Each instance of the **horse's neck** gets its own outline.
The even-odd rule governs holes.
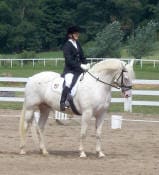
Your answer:
[[[81,82],[78,87],[76,96],[75,97],[75,105],[76,105],[78,110],[82,109],[81,108],[81,105],[83,105],[83,99],[85,99],[84,102],[85,103],[88,98],[87,104],[91,103],[89,104],[93,103],[95,107],[96,106],[96,102],[102,103],[104,104],[106,100],[109,101],[111,94],[111,86],[107,85],[107,82],[109,84],[110,84],[112,80],[112,76],[110,74],[102,72],[98,73],[94,73],[92,72],[90,73],[94,76],[91,76],[89,73],[85,74],[84,78]],[[103,81],[103,82],[100,82],[100,80]],[[90,99],[92,100],[89,100]]]
[[[115,73],[114,72],[106,71],[103,71],[94,73],[95,74],[95,78],[96,77],[100,80],[109,84],[111,84],[113,80]]]
[[[87,73],[81,83],[79,87],[81,91],[94,88],[100,93],[100,92],[102,93],[106,91],[110,92],[111,87],[112,86],[108,85],[112,83],[112,74],[108,72],[106,72],[102,71],[104,72],[89,72],[92,74]]]

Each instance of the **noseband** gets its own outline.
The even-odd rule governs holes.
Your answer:
[[[132,86],[128,86],[124,85],[124,81],[123,80],[124,76],[124,72],[128,72],[124,70],[123,69],[119,76],[116,80],[114,84],[111,84],[103,81],[98,78],[100,77],[95,77],[93,74],[88,71],[87,72],[90,76],[94,78],[95,80],[107,85],[108,85],[117,89],[123,88],[127,89],[124,91],[132,89]],[[118,81],[121,77],[121,85],[118,84]]]
[[[128,72],[124,70],[123,69],[116,81],[117,83],[118,81],[121,77],[121,85],[116,84],[119,86],[117,87],[124,88],[127,90],[132,89],[132,86],[128,86],[124,85],[124,79],[123,81],[124,77],[124,72]]]

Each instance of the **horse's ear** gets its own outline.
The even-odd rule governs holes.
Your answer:
[[[131,67],[133,67],[134,61],[134,59],[131,59],[130,63],[129,63]]]

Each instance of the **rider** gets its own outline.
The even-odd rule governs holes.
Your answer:
[[[79,35],[79,28],[76,26],[71,26],[73,27],[69,27],[67,31],[67,37],[68,39],[63,48],[63,52],[65,60],[65,65],[64,70],[62,75],[63,75],[65,81],[63,90],[60,102],[60,107],[61,111],[64,111],[66,107],[65,102],[67,98],[68,93],[69,93],[74,85],[80,74],[86,71],[90,68],[90,64],[88,64],[86,59],[84,56],[82,48],[78,41]]]

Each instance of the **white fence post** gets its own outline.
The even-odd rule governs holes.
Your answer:
[[[143,61],[141,60],[140,59],[141,70],[143,66]]]
[[[24,63],[23,65],[23,60],[21,60],[21,67],[23,67]]]
[[[35,65],[35,60],[33,58],[33,68]]]
[[[124,111],[127,112],[132,112],[132,97],[127,97],[129,98],[124,98]]]
[[[46,66],[46,62],[44,58],[44,68]]]
[[[13,66],[13,60],[11,59],[10,58],[11,62],[11,69]]]
[[[56,58],[56,63],[55,61],[56,68],[58,63],[58,58]]]

